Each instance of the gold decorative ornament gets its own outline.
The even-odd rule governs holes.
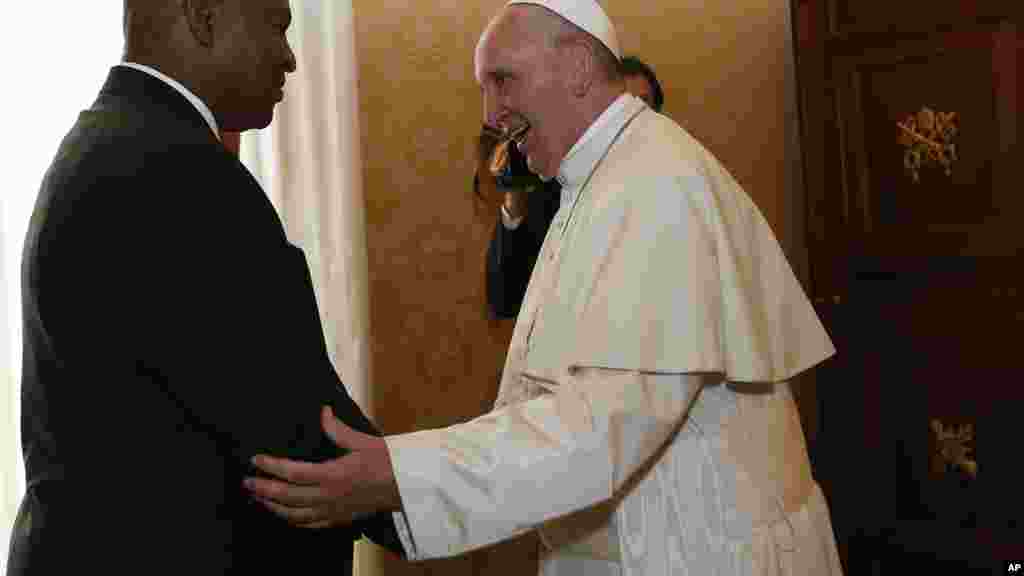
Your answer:
[[[961,472],[973,479],[977,478],[977,463],[973,456],[974,451],[972,445],[975,437],[973,424],[962,424],[958,426],[946,425],[937,419],[932,419],[930,425],[935,446],[934,452],[931,459],[931,466],[933,474],[942,475],[947,469],[952,468]]]
[[[920,111],[897,123],[900,132],[899,143],[905,148],[904,157],[904,167],[915,183],[920,182],[920,170],[922,166],[941,166],[948,177],[952,175],[952,167],[958,158],[956,145],[954,140],[959,130],[959,118],[956,112],[936,112],[924,106]]]

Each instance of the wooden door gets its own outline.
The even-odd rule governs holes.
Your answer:
[[[1020,3],[949,0],[829,0],[798,2],[798,57],[808,190],[808,234],[815,303],[840,352],[819,374],[820,430],[815,449],[815,472],[828,494],[848,573],[859,573],[889,554],[889,565],[937,563],[988,570],[1021,555],[1024,536],[1018,527],[1021,509],[1014,462],[1017,452],[1014,412],[1024,398],[1024,374],[1016,359],[1024,331],[1024,186],[1015,170],[1024,163],[1019,143],[1020,73],[1024,59],[1024,41]],[[972,426],[973,438],[962,443],[978,468],[945,463],[939,453],[959,443],[944,436],[965,431]],[[915,142],[922,161],[916,168],[911,155]]]

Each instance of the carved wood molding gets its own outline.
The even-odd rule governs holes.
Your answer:
[[[895,34],[920,34],[952,29],[963,30],[981,26],[991,28],[993,24],[1002,21],[1024,22],[1024,3],[1004,0],[905,0],[898,2],[887,0],[823,0],[827,5],[829,35],[838,38],[868,37],[883,35],[889,37]]]

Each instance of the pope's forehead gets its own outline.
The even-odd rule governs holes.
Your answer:
[[[484,76],[488,71],[484,67],[492,67],[494,58],[493,53],[496,47],[496,20],[492,20],[481,34],[479,38],[475,49],[474,56],[475,75],[478,83],[482,83]]]
[[[517,6],[512,6],[505,9],[490,22],[481,35],[476,46],[474,60],[476,77],[478,81],[482,81],[485,73],[493,72],[494,67],[501,65],[501,61],[525,45],[530,40],[529,35],[520,25],[523,21],[522,12]]]

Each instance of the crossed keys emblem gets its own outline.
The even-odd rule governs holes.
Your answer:
[[[899,142],[904,148],[904,167],[915,183],[920,183],[920,172],[922,165],[942,167],[948,177],[952,175],[952,167],[958,158],[956,145],[954,141],[959,131],[959,118],[956,112],[936,112],[924,106],[919,112],[908,116],[897,124],[900,131]]]

